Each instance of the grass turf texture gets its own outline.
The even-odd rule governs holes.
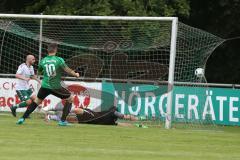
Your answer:
[[[146,129],[140,128],[128,128],[112,126],[84,125],[76,125],[65,127],[61,127],[57,126],[57,123],[52,122],[47,124],[41,119],[32,118],[23,125],[19,126],[15,124],[17,119],[10,116],[10,114],[5,115],[5,113],[0,115],[0,160],[24,160],[28,159],[35,160],[76,160],[80,159],[89,160],[99,159],[106,160],[119,159],[128,160],[138,160],[147,159],[152,160],[156,159],[173,160],[229,160],[240,159],[240,137],[239,139],[240,128],[236,127],[224,127],[223,131],[205,131],[185,129],[174,129],[168,130],[157,128],[150,128]]]

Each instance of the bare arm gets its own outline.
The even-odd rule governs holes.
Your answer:
[[[65,68],[64,66],[64,71],[70,75],[74,76],[75,77],[79,77],[79,73],[77,73],[73,70],[66,66]]]
[[[138,118],[133,115],[124,115],[123,119],[133,121],[138,121]]]
[[[118,121],[117,126],[124,127],[134,127],[134,125],[130,123],[127,123],[119,122]]]

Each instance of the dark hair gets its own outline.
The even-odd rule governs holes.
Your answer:
[[[57,50],[57,44],[56,43],[52,43],[48,45],[48,50],[47,48],[48,52],[53,52],[56,48]]]

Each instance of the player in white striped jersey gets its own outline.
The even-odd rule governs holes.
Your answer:
[[[32,55],[27,55],[26,60],[26,62],[21,64],[18,68],[17,72],[16,73],[16,77],[18,80],[16,84],[16,90],[17,94],[21,101],[22,102],[18,104],[10,107],[12,113],[15,118],[16,116],[16,109],[19,108],[25,107],[31,104],[32,102],[36,97],[29,85],[29,82],[32,78],[40,83],[40,81],[37,77],[34,72],[33,64],[35,63],[35,57]]]

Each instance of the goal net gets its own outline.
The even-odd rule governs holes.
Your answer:
[[[175,126],[196,127],[214,126],[214,118],[210,115],[209,107],[205,107],[206,92],[208,92],[207,86],[200,86],[195,83],[206,83],[204,76],[199,77],[195,75],[195,69],[200,68],[205,69],[207,60],[215,48],[223,42],[223,39],[206,32],[178,22],[176,28],[172,27],[174,18],[118,17],[72,17],[48,16],[9,17],[0,16],[0,69],[1,77],[4,78],[15,74],[18,67],[21,63],[25,62],[26,55],[30,53],[34,55],[38,61],[47,55],[47,45],[51,43],[58,43],[58,56],[64,58],[69,67],[80,73],[83,81],[106,83],[105,85],[110,85],[116,90],[125,91],[126,96],[131,96],[130,90],[133,91],[134,86],[151,86],[156,97],[161,99],[161,97],[171,97],[171,106],[170,115],[167,116],[167,102],[163,102],[162,108],[154,105],[148,105],[156,110],[153,112],[141,112],[141,107],[138,113],[136,107],[139,106],[137,97],[133,98],[134,103],[130,105],[127,100],[123,100],[126,108],[130,108],[125,114],[134,113],[129,111],[133,109],[136,116],[147,118],[147,124],[161,126],[166,118]],[[190,87],[191,93],[188,94],[198,95],[198,100],[193,98],[188,102],[180,102],[176,100],[175,91],[176,86],[183,92],[188,92]],[[114,104],[115,92],[111,92],[102,93],[102,99],[104,94],[107,95],[103,101],[110,101]],[[192,106],[191,110],[184,106],[184,103],[188,103]],[[169,76],[175,84],[169,83]],[[177,34],[173,34],[173,29],[177,29]],[[176,41],[173,40],[174,35],[178,35]],[[141,105],[142,109],[146,103],[142,103]],[[176,50],[175,56],[171,54]],[[170,62],[171,57],[173,61]]]

